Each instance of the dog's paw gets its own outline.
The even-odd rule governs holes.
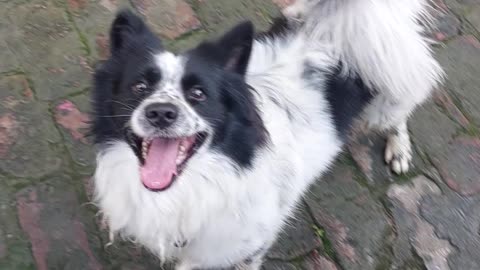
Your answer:
[[[390,167],[394,173],[398,174],[402,174],[407,173],[410,168],[411,163],[412,159],[412,148],[410,140],[408,134],[391,134],[388,138],[385,151],[385,161]]]

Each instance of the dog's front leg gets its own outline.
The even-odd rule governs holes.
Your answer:
[[[386,147],[385,152],[385,160],[391,167],[391,168],[395,173],[400,174],[408,172],[412,158],[412,148],[407,126],[406,120],[398,125],[393,132],[388,135]]]

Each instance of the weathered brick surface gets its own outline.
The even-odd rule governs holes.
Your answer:
[[[10,21],[9,31],[4,34],[2,38],[7,44],[23,70],[28,73],[33,83],[38,98],[44,100],[50,100],[83,90],[90,84],[90,73],[83,63],[85,55],[85,51],[73,26],[69,23],[67,14],[62,6],[46,0],[36,0],[20,5],[15,5],[8,9],[5,20]]]
[[[395,259],[393,263],[394,268],[405,267],[405,262],[414,259],[414,252],[423,259],[425,266],[429,269],[449,270],[447,258],[454,250],[448,241],[439,238],[435,233],[434,227],[426,221],[420,215],[420,208],[422,200],[428,195],[439,196],[441,193],[440,189],[432,182],[422,175],[412,180],[412,184],[408,185],[399,185],[395,184],[390,187],[387,194],[393,205],[392,212],[395,221],[397,236],[393,248]]]
[[[153,27],[154,31],[167,38],[171,39],[175,39],[196,29],[200,28],[201,24],[193,10],[185,1],[171,0],[160,1],[148,0],[133,0],[132,2],[139,12],[143,14]]]
[[[279,259],[285,261],[291,260],[305,255],[322,245],[321,240],[315,233],[313,220],[303,206],[302,211],[297,211],[296,215],[292,219],[288,221],[285,231],[280,234],[277,242],[271,249],[267,255],[268,258],[275,259]]]
[[[325,230],[326,236],[332,241],[332,245],[340,260],[344,268],[349,269],[373,269],[379,264],[386,245],[386,237],[391,230],[387,216],[383,211],[382,205],[372,196],[366,188],[361,185],[355,180],[353,170],[347,165],[340,163],[335,166],[329,174],[324,176],[319,182],[312,187],[310,194],[307,198],[307,202],[311,209],[315,219]]]
[[[0,161],[0,170],[12,175],[20,177],[40,177],[53,172],[60,168],[61,160],[59,156],[59,152],[52,148],[52,144],[56,144],[60,143],[60,137],[50,118],[48,106],[43,103],[35,102],[32,93],[29,83],[24,75],[14,75],[8,76],[0,77]]]
[[[89,99],[84,96],[79,96],[68,99],[62,100],[54,104],[54,118],[62,133],[67,142],[66,146],[69,152],[71,157],[78,167],[77,166],[78,172],[89,175],[92,173],[92,169],[94,165],[94,151],[92,143],[93,139],[90,133],[90,116],[85,112],[89,111]]]
[[[108,28],[116,12],[122,8],[135,9],[162,38],[166,47],[179,51],[191,47],[204,38],[217,36],[239,21],[251,19],[260,30],[266,29],[279,10],[291,4],[295,0],[33,0],[29,1],[2,1],[0,8],[0,269],[16,270],[35,269],[160,269],[158,260],[146,251],[129,242],[118,239],[109,247],[108,233],[96,215],[98,209],[88,203],[93,193],[91,178],[94,165],[94,152],[88,132],[91,74],[95,65],[109,56]],[[447,77],[445,85],[433,96],[432,101],[419,108],[410,122],[410,130],[415,147],[414,170],[406,176],[393,176],[383,161],[384,136],[358,134],[357,141],[349,146],[350,154],[340,158],[335,166],[312,187],[302,206],[268,254],[265,269],[279,270],[396,269],[478,269],[479,250],[480,150],[480,83],[479,0],[434,0],[443,12],[435,15],[439,26],[429,34],[440,43],[436,47],[436,55],[445,69]],[[162,269],[173,269],[167,263]],[[434,182],[421,175],[430,175]]]
[[[305,260],[302,265],[301,265],[303,269],[310,269],[329,270],[336,270],[339,268],[331,260],[325,257],[318,252],[317,251],[313,251]]]
[[[435,156],[433,161],[436,165],[439,172],[446,183],[451,189],[463,195],[467,196],[478,195],[480,192],[480,138],[474,138],[466,136],[461,136],[456,138],[446,146],[445,155]]]
[[[480,55],[480,42],[473,36],[468,35],[458,37],[447,44],[445,49],[439,51],[438,56],[440,62],[444,68],[448,77],[445,87],[456,99],[460,104],[468,116],[478,125],[480,125],[480,109],[478,105],[480,102],[480,97],[478,89],[480,82],[480,58],[472,57],[474,55]]]
[[[100,262],[90,244],[90,241],[99,241],[94,236],[86,232],[86,226],[82,220],[84,214],[77,199],[77,195],[72,187],[68,185],[69,179],[57,179],[63,183],[48,183],[42,184],[22,190],[17,194],[17,207],[19,222],[22,228],[29,239],[32,246],[32,250],[35,260],[36,268],[40,270],[45,270],[59,267],[69,265],[77,269],[88,269],[97,270],[102,268]]]

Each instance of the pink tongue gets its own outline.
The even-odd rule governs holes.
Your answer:
[[[173,176],[177,174],[176,158],[177,158],[178,149],[181,139],[174,139],[154,138],[151,144],[144,164],[141,168],[141,178],[144,185],[151,189],[159,190],[167,188],[173,182]]]

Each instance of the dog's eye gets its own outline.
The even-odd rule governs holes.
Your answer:
[[[188,99],[195,101],[204,101],[206,98],[206,96],[201,86],[196,85],[191,88],[188,93]]]
[[[133,91],[138,93],[142,93],[143,92],[148,88],[147,84],[144,82],[139,82],[135,84],[134,84],[132,88]]]

